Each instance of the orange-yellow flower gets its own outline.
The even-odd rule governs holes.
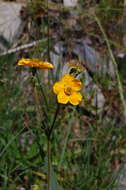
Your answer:
[[[74,76],[69,74],[65,74],[61,79],[61,81],[55,83],[53,87],[53,90],[56,95],[57,93],[57,97],[58,103],[60,103],[64,104],[71,103],[73,105],[78,105],[82,100],[82,96],[80,92],[77,92],[82,88],[82,84],[81,81],[76,79],[75,77],[74,79]]]
[[[27,66],[34,67],[42,69],[52,69],[53,67],[53,65],[52,64],[48,62],[44,62],[36,58],[31,59],[27,58],[23,58],[19,60],[18,63],[19,66]]]

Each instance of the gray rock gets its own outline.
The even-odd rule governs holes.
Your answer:
[[[85,65],[91,72],[95,73],[99,76],[105,76],[107,74],[113,78],[115,77],[115,70],[112,62],[108,56],[106,55],[105,57],[101,56],[99,52],[98,52],[93,48],[92,48],[90,44],[90,43],[92,43],[87,40],[80,40],[82,41],[78,41],[75,46],[73,50],[73,52],[80,60],[85,61]]]
[[[20,13],[22,6],[22,4],[9,2],[0,2],[0,51],[6,50],[8,47],[9,46],[16,42],[22,32],[23,28],[23,23],[20,17]]]
[[[58,80],[66,71],[66,69],[64,69],[65,64],[63,62],[63,53],[64,51],[63,44],[62,42],[58,42],[54,47],[54,51],[50,53],[51,60],[54,65],[55,69],[53,70],[53,74],[56,80]]]
[[[78,0],[63,0],[64,6],[70,7],[74,7],[78,5],[77,4]]]

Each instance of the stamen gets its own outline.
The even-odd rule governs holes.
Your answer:
[[[70,87],[66,87],[64,90],[65,94],[69,96],[72,94],[72,89]]]

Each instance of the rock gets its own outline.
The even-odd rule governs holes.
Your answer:
[[[64,5],[65,6],[69,7],[73,7],[77,6],[77,4],[78,0],[65,0],[63,1]]]
[[[53,74],[55,78],[55,80],[59,80],[59,79],[64,73],[64,66],[65,64],[63,62],[63,53],[64,51],[63,44],[62,42],[58,42],[54,47],[54,52],[51,52],[50,56],[51,58],[51,60],[54,65],[55,69],[53,70]]]
[[[96,75],[102,77],[108,75],[112,78],[115,78],[115,71],[114,66],[112,62],[109,57],[102,57],[99,52],[95,51],[95,49],[91,47],[89,41],[85,40],[81,39],[83,40],[77,42],[73,49],[73,53],[77,56],[75,57],[79,57],[79,59],[85,62],[85,67],[86,65],[87,69],[93,73],[98,74]]]
[[[21,34],[23,29],[23,22],[20,17],[20,12],[22,8],[23,5],[18,3],[6,2],[0,2],[0,51],[6,50],[9,47],[14,43],[15,43]]]

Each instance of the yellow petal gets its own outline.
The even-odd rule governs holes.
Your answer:
[[[52,64],[48,62],[44,62],[36,58],[31,59],[27,58],[21,58],[23,59],[19,60],[18,65],[22,65],[26,66],[35,67],[42,69],[52,69],[53,67],[53,65]]]
[[[39,68],[44,69],[51,69],[55,67],[51,64],[52,63],[46,62],[39,61],[38,66]]]
[[[78,92],[73,92],[72,95],[69,96],[69,102],[73,105],[78,105],[80,103],[82,99],[82,95]]]
[[[61,79],[62,82],[69,82],[73,80],[74,80],[74,76],[69,74],[65,74]]]
[[[73,90],[78,91],[82,88],[82,84],[80,80],[74,78],[74,76],[69,74],[65,74],[62,78],[61,80],[65,85],[66,87],[66,85],[71,87]]]
[[[70,85],[73,90],[78,91],[82,88],[82,84],[80,80],[74,79],[74,80],[70,82]]]
[[[57,94],[64,89],[64,83],[62,82],[56,82],[53,86],[53,91],[56,95]]]
[[[58,103],[67,104],[69,100],[69,96],[66,95],[63,90],[61,91],[60,91],[57,97],[58,101]]]
[[[30,59],[27,59],[23,58],[19,60],[18,63],[19,67],[21,65],[29,65],[30,61]]]

